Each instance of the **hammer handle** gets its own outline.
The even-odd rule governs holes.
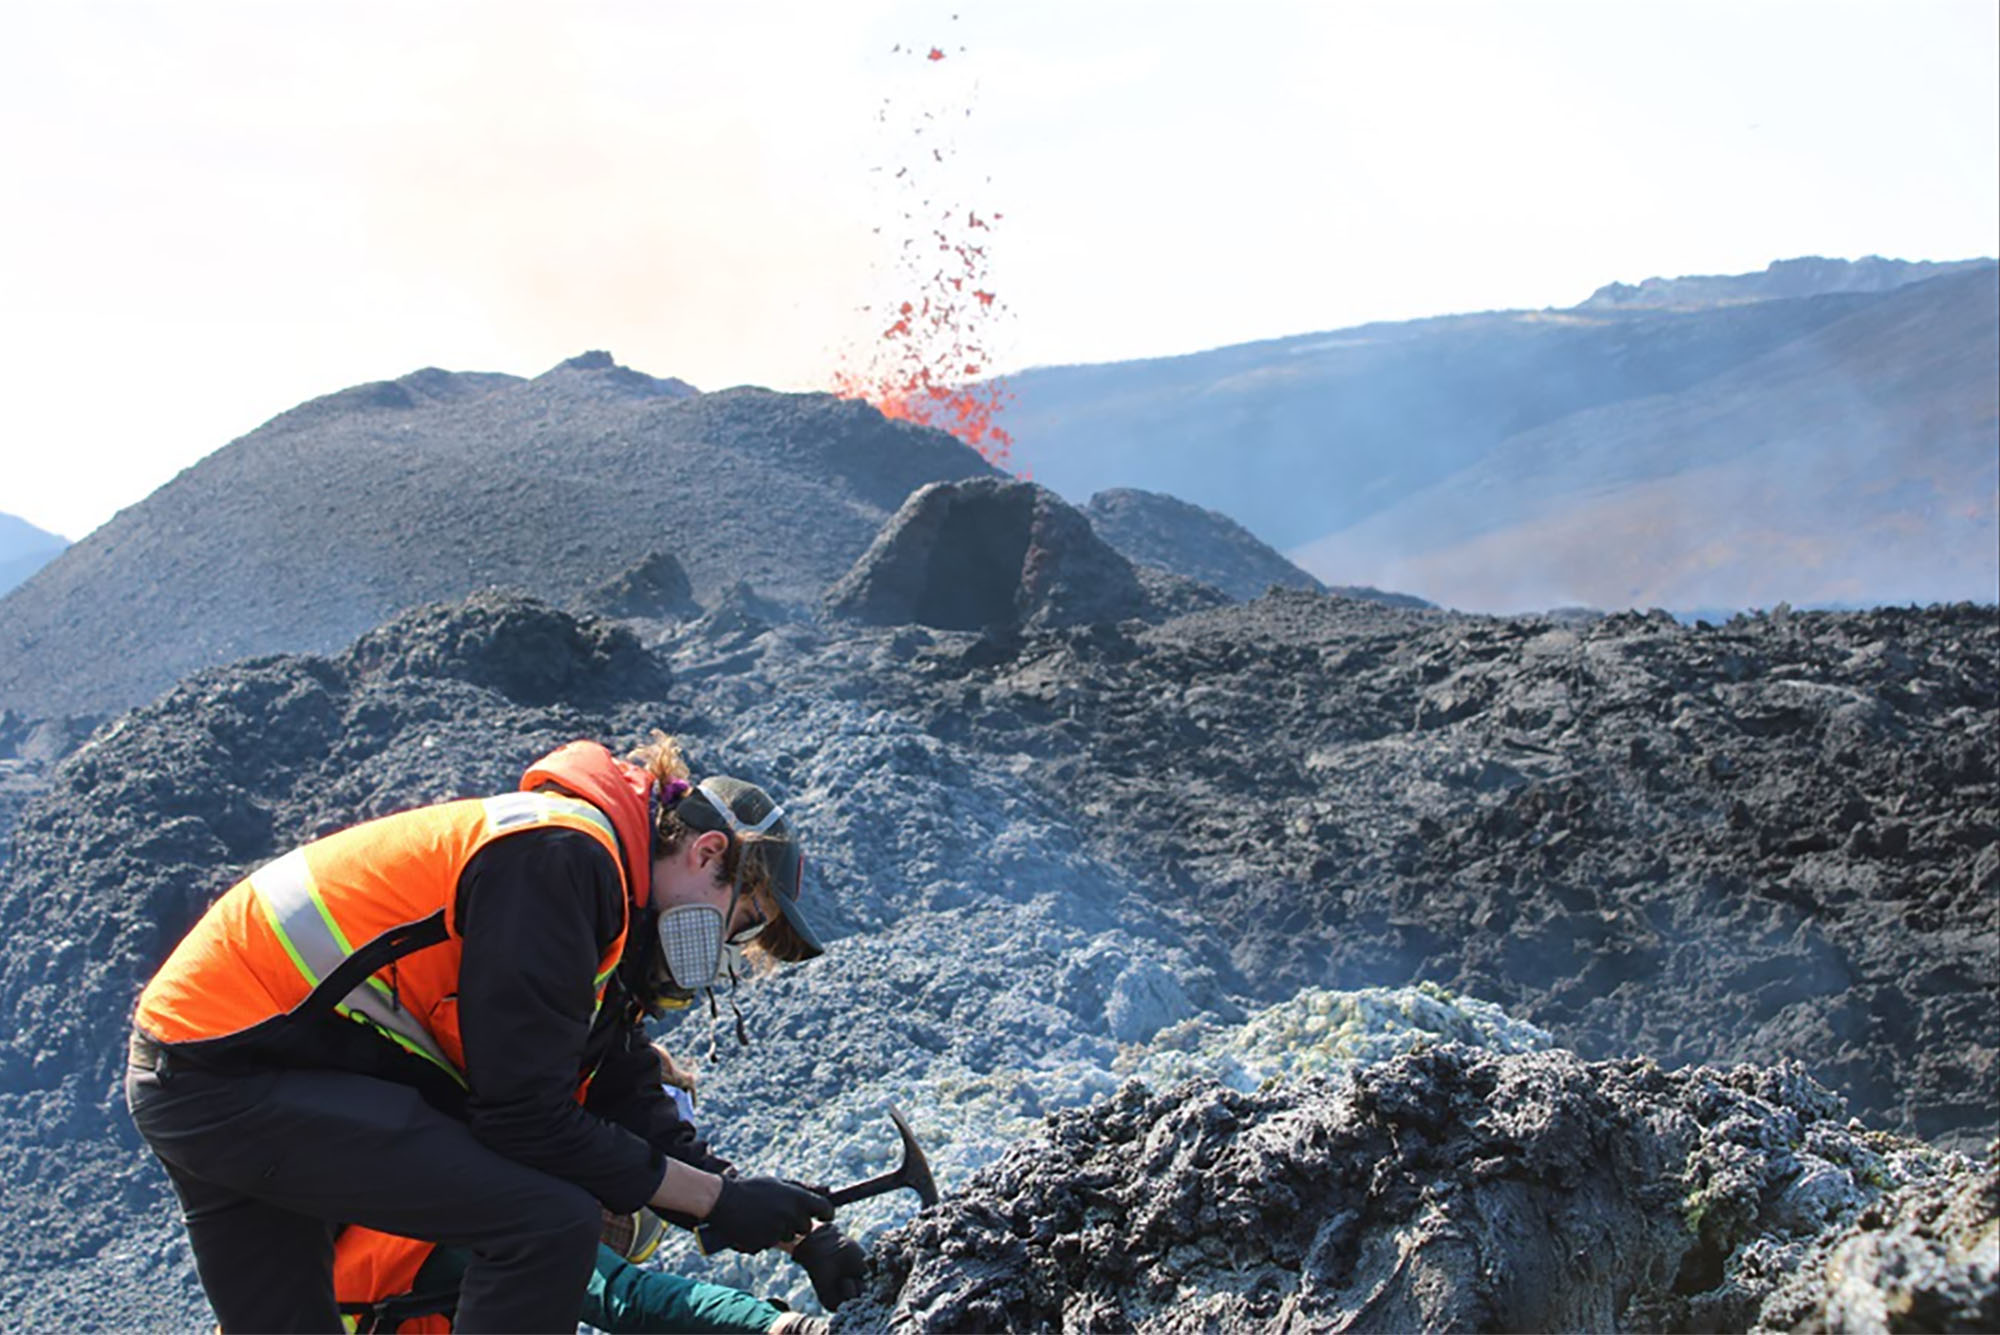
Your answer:
[[[836,1208],[898,1189],[906,1185],[904,1170],[898,1170],[829,1192],[827,1198]]]

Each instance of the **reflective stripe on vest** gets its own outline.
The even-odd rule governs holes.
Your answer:
[[[498,834],[522,825],[544,821],[551,810],[586,819],[601,829],[613,848],[618,848],[617,835],[610,819],[599,809],[587,802],[550,793],[532,792],[515,792],[484,799],[484,804],[489,834]]]
[[[285,952],[310,989],[316,989],[356,952],[316,888],[304,849],[296,849],[253,872],[247,882]],[[389,984],[370,974],[335,1003],[334,1009],[345,1017],[365,1023],[406,1050],[435,1064],[463,1086],[466,1080],[421,1020],[402,1007]],[[487,838],[546,821],[555,813],[588,820],[603,832],[613,849],[617,847],[615,831],[603,813],[587,803],[544,793],[511,793],[483,800]],[[616,965],[616,958],[594,978],[593,1020]]]
[[[248,880],[259,904],[290,959],[313,990],[355,952],[329,911],[315,886],[303,850],[295,850],[254,872]],[[371,974],[333,1006],[336,1012],[369,1025],[405,1049],[432,1062],[463,1085],[465,1081],[424,1025],[402,1008],[386,983]]]

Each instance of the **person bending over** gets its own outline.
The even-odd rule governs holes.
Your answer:
[[[202,1285],[224,1331],[340,1330],[332,1277],[335,1223],[463,1248],[459,1330],[567,1330],[595,1268],[602,1211],[625,1215],[649,1205],[715,1247],[751,1252],[795,1244],[834,1213],[826,1196],[781,1177],[732,1177],[664,1095],[641,1021],[648,1011],[697,996],[748,956],[795,963],[823,952],[800,907],[802,857],[796,827],[762,788],[723,775],[694,782],[673,739],[661,735],[625,760],[595,742],[570,743],[528,767],[516,792],[413,808],[319,838],[255,870],[207,910],[143,989],[136,1008],[125,1087],[131,1115],[177,1191]]]

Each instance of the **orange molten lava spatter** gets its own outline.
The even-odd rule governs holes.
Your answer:
[[[886,415],[947,430],[999,467],[1010,467],[1012,437],[997,420],[1012,396],[1000,379],[973,383],[993,365],[987,340],[1006,310],[989,283],[987,240],[1003,215],[954,203],[938,208],[926,192],[953,193],[943,177],[956,150],[938,134],[937,114],[922,111],[904,148],[911,158],[892,173],[876,168],[905,197],[899,211],[901,239],[892,280],[904,295],[892,302],[869,347],[843,354],[832,379],[836,394],[868,401]],[[932,66],[947,59],[944,49],[896,46],[894,55],[919,55]],[[892,109],[886,101],[877,121],[889,125]]]

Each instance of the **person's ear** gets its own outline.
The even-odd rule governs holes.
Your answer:
[[[727,852],[729,841],[727,835],[719,831],[708,831],[698,834],[690,849],[694,854],[694,866],[699,870],[706,871],[720,864]]]

